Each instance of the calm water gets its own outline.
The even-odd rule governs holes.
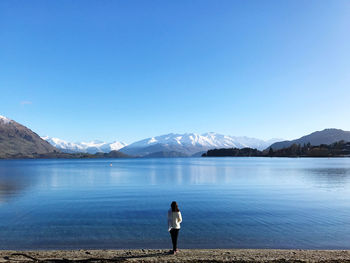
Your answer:
[[[185,158],[181,159],[126,159],[104,160],[22,160],[0,161],[0,249],[66,249],[89,248],[169,248],[171,243],[167,229],[166,213],[171,201],[178,201],[184,220],[179,237],[180,248],[277,248],[350,249],[350,159],[308,159],[248,158]]]

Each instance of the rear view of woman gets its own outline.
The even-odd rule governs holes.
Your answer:
[[[178,235],[180,228],[180,223],[182,222],[182,218],[181,213],[176,202],[174,200],[171,204],[171,207],[168,212],[168,230],[170,233],[172,241],[173,247],[173,254],[177,254],[175,253],[178,252],[177,247],[177,243]]]

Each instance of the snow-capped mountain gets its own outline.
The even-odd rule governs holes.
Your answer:
[[[43,139],[47,141],[52,145],[64,152],[72,153],[77,152],[84,152],[93,154],[97,152],[103,152],[107,153],[114,150],[118,150],[126,146],[127,144],[120,142],[117,141],[110,143],[103,142],[101,141],[81,142],[73,143],[62,140],[58,138],[54,138],[46,136],[47,137],[42,137]]]
[[[0,123],[3,124],[9,124],[9,123],[13,122],[13,121],[4,116],[0,115]]]
[[[0,115],[0,158],[32,158],[37,155],[54,153],[58,150],[51,146],[47,141],[43,140],[34,132],[28,128],[15,121],[8,118]]]
[[[209,149],[220,148],[242,148],[246,147],[255,148],[262,150],[276,142],[281,141],[281,139],[274,139],[266,141],[254,138],[229,136],[211,132],[210,133],[198,134],[194,133],[176,134],[172,133],[145,139],[133,143],[129,145],[125,143],[116,141],[117,142],[108,143],[101,141],[81,142],[73,143],[62,140],[58,138],[46,137],[41,137],[45,140],[62,151],[71,153],[78,152],[85,152],[93,154],[97,152],[103,152],[107,153],[113,150],[117,150],[130,155],[139,156],[156,155],[158,154],[163,156],[168,154],[182,156],[190,156],[194,154],[206,151]]]
[[[177,152],[183,154],[190,155],[210,149],[219,148],[242,148],[246,147],[255,148],[262,150],[266,148],[273,143],[282,140],[280,139],[273,139],[266,141],[254,138],[229,136],[212,132],[199,135],[195,133],[177,134],[172,133],[145,139],[131,144],[121,149],[122,152],[132,155],[136,155],[143,156],[153,154],[157,152]]]

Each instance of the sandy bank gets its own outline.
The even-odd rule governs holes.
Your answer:
[[[182,250],[176,255],[169,254],[167,250],[87,250],[65,251],[60,250],[44,251],[0,251],[0,262],[350,262],[350,250],[287,250],[243,249],[245,250],[237,249],[226,250],[218,249],[210,250]]]

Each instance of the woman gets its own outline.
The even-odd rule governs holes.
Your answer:
[[[173,246],[173,249],[172,253],[175,254],[178,252],[177,247],[177,241],[178,235],[180,228],[180,223],[182,222],[182,218],[181,213],[176,202],[174,200],[171,204],[171,207],[168,212],[168,231],[170,232]]]

